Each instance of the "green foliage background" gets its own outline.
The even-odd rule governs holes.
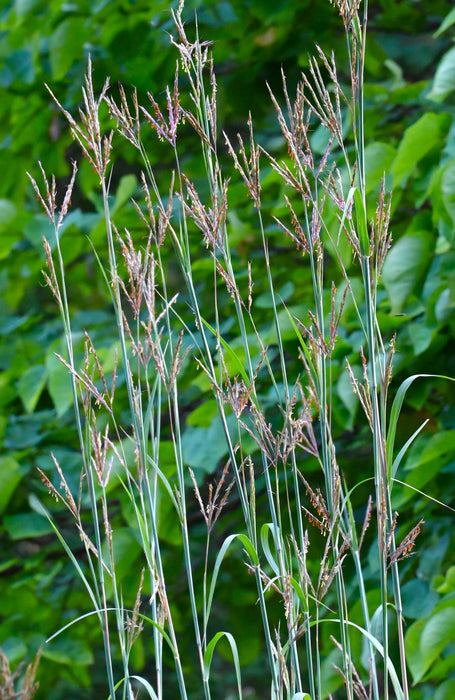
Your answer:
[[[102,0],[69,2],[16,0],[0,7],[0,542],[0,644],[13,664],[31,657],[49,635],[88,609],[87,599],[48,524],[30,508],[28,497],[34,493],[50,507],[75,550],[82,552],[63,506],[51,502],[35,468],[52,471],[51,451],[75,481],[80,467],[73,421],[70,383],[54,352],[63,352],[62,330],[57,310],[40,272],[44,264],[41,239],[49,230],[26,176],[27,170],[38,176],[37,160],[56,175],[60,191],[69,180],[71,160],[80,156],[45,87],[46,82],[67,110],[76,111],[89,53],[99,88],[108,74],[115,93],[118,82],[138,87],[140,102],[149,90],[160,98],[173,79],[176,60],[167,33],[173,31],[168,3],[155,0]],[[367,188],[373,213],[383,171],[387,189],[393,189],[393,245],[384,269],[380,304],[382,328],[397,333],[396,384],[407,375],[424,372],[455,376],[455,12],[449,0],[383,1],[370,3],[366,96]],[[213,40],[219,87],[220,124],[231,135],[244,131],[250,109],[260,141],[269,152],[280,152],[279,133],[265,81],[280,95],[282,66],[292,89],[317,41],[325,50],[333,48],[345,73],[344,37],[336,9],[325,0],[223,0],[186,3],[187,23],[193,22],[196,8],[200,38]],[[427,521],[418,542],[418,553],[403,566],[404,598],[413,698],[451,698],[455,687],[455,540],[451,511],[397,484],[394,507],[400,511],[400,531],[403,537],[421,516]],[[94,174],[83,164],[62,240],[74,318],[82,346],[84,329],[88,327],[108,370],[113,367],[115,346],[107,295],[93,261],[91,244],[101,249],[104,241],[102,210]],[[455,398],[452,384],[435,379],[415,382],[408,395],[400,426],[400,447],[424,420],[430,420],[409,453],[399,478],[445,503],[455,505]],[[51,699],[106,696],[97,625],[89,617],[44,647],[39,697]],[[368,454],[363,448],[366,433],[344,368],[346,356],[358,368],[356,315],[347,308],[338,347],[338,375],[333,378],[338,403],[334,420],[347,479],[361,467],[368,471]],[[218,618],[235,633],[251,683],[261,689],[260,627],[255,602],[240,562],[231,556],[223,573],[231,596],[218,602]],[[182,398],[186,420],[184,444],[188,464],[194,468],[201,483],[218,469],[226,454],[212,448],[219,443],[213,401],[203,399],[209,388],[201,377],[186,376]],[[305,265],[271,219],[283,212],[280,184],[272,172],[265,171],[263,199],[269,209],[273,270],[280,294],[295,314],[306,319],[311,284]],[[256,259],[257,235],[245,189],[232,175],[228,220],[238,262]],[[138,171],[134,154],[119,140],[112,187],[116,224],[135,230],[135,215],[128,199],[138,188]],[[165,548],[177,606],[182,597],[180,633],[188,626],[182,593],[180,540],[170,523]],[[131,530],[125,526],[119,575],[126,594],[134,596],[137,579],[129,575],[139,554]],[[188,130],[182,168],[197,178],[200,166],[195,142]],[[258,268],[254,276],[264,330],[270,325],[270,303]],[[150,159],[165,184],[169,179],[166,150],[154,144]],[[235,498],[219,526],[219,538],[237,519]],[[149,661],[151,639],[136,647],[138,671]],[[203,245],[201,240],[200,294],[211,304],[210,282],[204,283]],[[194,543],[203,542],[204,534],[196,503],[193,516]],[[290,372],[300,373],[290,328],[288,355]],[[119,519],[128,522],[127,508],[119,492]],[[168,282],[178,290],[179,278],[170,266]],[[313,145],[324,147],[323,133],[315,132]],[[230,695],[225,676],[219,698]],[[227,671],[220,660],[220,678]]]

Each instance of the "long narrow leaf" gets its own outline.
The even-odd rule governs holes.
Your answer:
[[[217,580],[221,564],[232,542],[237,539],[243,544],[249,556],[253,566],[259,566],[259,561],[257,553],[250,539],[245,535],[241,533],[236,533],[226,538],[215,560],[207,604],[207,618],[209,617],[214,593]]]
[[[409,377],[403,381],[398,390],[392,405],[387,433],[386,448],[388,475],[389,482],[392,476],[393,456],[396,432],[397,425],[404,399],[407,391],[414,381],[419,378],[437,378],[455,382],[454,378],[442,375],[426,374],[417,374]]]
[[[208,645],[204,655],[204,669],[206,676],[205,680],[208,681],[210,676],[210,668],[214,650],[221,638],[225,637],[230,645],[233,656],[236,674],[237,685],[239,697],[239,700],[242,700],[242,692],[241,677],[239,656],[236,643],[234,638],[231,633],[220,631],[213,638]]]

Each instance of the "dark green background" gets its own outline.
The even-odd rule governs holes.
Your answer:
[[[161,101],[174,76],[176,56],[166,33],[173,31],[168,2],[136,1],[53,2],[38,0],[3,1],[0,13],[0,539],[0,644],[14,665],[21,659],[29,660],[48,636],[89,608],[89,602],[45,520],[31,510],[28,499],[32,493],[47,503],[75,550],[83,552],[66,512],[48,497],[34,466],[51,470],[51,450],[76,484],[79,468],[68,380],[54,353],[63,352],[62,329],[55,304],[40,272],[44,264],[41,239],[49,230],[25,173],[38,177],[37,160],[56,175],[60,192],[68,181],[71,159],[81,157],[44,84],[48,84],[66,109],[76,112],[89,53],[98,90],[109,74],[114,95],[118,84],[135,85],[143,102],[149,89]],[[392,228],[395,242],[384,270],[384,288],[379,299],[380,319],[386,336],[398,330],[395,387],[407,375],[423,371],[455,376],[455,19],[451,2],[442,0],[371,2],[366,70],[366,128],[368,191],[372,212],[383,171],[393,195]],[[278,154],[282,142],[265,82],[280,96],[282,66],[292,90],[316,43],[337,53],[340,75],[347,75],[344,34],[336,9],[324,0],[250,1],[187,3],[185,11],[189,33],[193,33],[196,8],[200,38],[212,40],[219,87],[219,124],[231,136],[243,133],[250,109],[259,141],[270,151]],[[62,241],[76,330],[89,329],[109,368],[115,332],[106,292],[93,263],[88,236],[102,252],[104,237],[96,177],[83,163]],[[403,535],[423,516],[426,522],[416,556],[403,566],[405,614],[410,628],[415,619],[438,613],[440,604],[455,612],[455,572],[453,513],[398,486],[395,493]],[[455,504],[455,416],[453,387],[443,380],[419,381],[409,393],[400,424],[400,446],[425,418],[431,419],[406,460],[401,477],[444,503]],[[85,620],[45,647],[39,675],[41,699],[107,697],[99,633],[94,621]],[[255,612],[255,596],[239,559],[231,557],[224,571],[225,591],[218,602],[217,619],[237,635],[248,682],[263,692],[260,624]],[[355,313],[347,308],[339,341],[334,423],[346,477],[361,465],[368,469],[367,435],[344,371],[344,357],[359,365]],[[283,213],[282,187],[268,170],[263,197],[271,233],[271,249],[276,286],[287,304],[304,318],[312,291],[309,273],[284,237],[273,229],[271,215]],[[203,412],[192,413],[208,390],[184,376],[181,397],[188,415],[184,437],[188,462],[214,473],[224,454],[206,455],[204,445],[218,438],[208,398]],[[233,251],[239,264],[258,259],[259,240],[246,190],[232,175],[230,206]],[[134,225],[129,196],[136,190],[138,167],[135,154],[118,139],[113,177],[118,226]],[[427,678],[412,690],[412,698],[452,698],[455,685],[455,623],[443,647],[443,658],[432,666]],[[178,534],[169,527],[163,542],[182,637],[190,626],[186,609]],[[125,556],[118,571],[127,595],[134,595],[135,583],[127,575],[135,561],[133,538],[125,527]],[[182,168],[197,178],[201,170],[195,139],[183,131]],[[164,186],[168,183],[170,158],[165,149],[150,140],[150,158]],[[265,335],[272,320],[266,293],[259,302],[259,321]],[[219,538],[238,522],[235,498],[217,533]],[[147,635],[134,663],[146,675],[151,642]],[[300,372],[292,331],[287,337],[290,374]],[[204,534],[195,504],[193,516],[194,545],[203,544]],[[228,671],[220,661],[220,698],[228,698]],[[201,266],[201,297],[210,306],[210,289]],[[258,297],[265,281],[255,276]],[[417,626],[409,644],[412,651],[419,633]],[[180,286],[170,266],[170,285]],[[452,9],[445,31],[437,32]]]

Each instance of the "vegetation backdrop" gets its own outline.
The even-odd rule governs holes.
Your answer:
[[[44,641],[58,629],[88,609],[87,595],[47,521],[29,505],[32,494],[46,504],[76,552],[83,552],[66,509],[49,496],[36,468],[52,474],[52,452],[77,485],[80,463],[68,373],[54,353],[65,354],[59,313],[40,272],[45,264],[42,239],[50,229],[25,172],[39,177],[37,161],[56,176],[58,193],[64,192],[71,175],[71,161],[81,155],[44,84],[48,85],[64,107],[75,115],[90,54],[96,92],[109,75],[115,96],[120,83],[136,87],[143,102],[148,90],[161,100],[174,78],[176,57],[168,35],[174,31],[168,3],[157,0],[75,0],[13,0],[0,7],[0,525],[0,645],[13,668],[22,660],[29,662],[44,643],[38,675],[38,697],[52,700],[107,697],[100,635],[95,621],[88,617],[48,644]],[[365,96],[367,178],[373,203],[384,171],[387,190],[393,190],[392,217],[393,244],[384,267],[379,303],[380,326],[390,336],[397,331],[393,392],[404,377],[422,372],[455,377],[455,16],[451,0],[375,0],[370,3]],[[413,699],[451,699],[455,690],[455,514],[441,504],[455,505],[455,391],[450,381],[418,380],[407,393],[396,442],[400,447],[425,419],[429,420],[407,454],[401,478],[419,490],[418,494],[398,485],[395,494],[400,526],[407,533],[421,517],[426,521],[416,545],[416,553],[402,567],[404,611],[411,637]],[[268,152],[279,156],[282,143],[266,83],[279,95],[283,67],[291,94],[317,43],[325,50],[335,49],[341,73],[348,75],[343,34],[336,8],[324,0],[206,0],[186,3],[183,17],[193,32],[196,12],[199,37],[212,41],[218,83],[219,123],[229,136],[246,135],[249,110],[259,139]],[[108,294],[94,262],[92,246],[103,247],[103,214],[96,175],[82,162],[62,238],[74,328],[81,337],[88,326],[107,369],[113,368],[115,344]],[[203,488],[226,462],[207,385],[201,377],[184,376],[180,400],[184,409],[183,455]],[[364,427],[358,427],[359,404],[353,397],[344,358],[360,368],[357,327],[348,309],[342,321],[343,331],[333,376],[335,432],[347,479],[369,461]],[[217,616],[236,636],[249,685],[261,696],[264,659],[256,601],[233,554],[223,569],[230,596],[218,602]],[[280,184],[270,169],[263,185],[272,243],[270,251],[277,290],[294,314],[306,318],[312,283],[305,263],[289,253],[289,243],[272,219],[282,211]],[[234,254],[245,267],[260,246],[255,221],[238,175],[233,170],[228,214]],[[130,198],[139,186],[140,168],[131,150],[119,143],[110,189],[118,227],[133,226],[134,211]],[[182,636],[191,623],[182,593],[180,541],[170,513],[164,548]],[[134,595],[130,572],[138,562],[134,539],[126,527],[118,574],[126,595]],[[261,326],[273,336],[271,306],[265,279],[255,278]],[[412,645],[433,619],[437,639],[430,658],[417,660]],[[198,179],[202,165],[190,133],[182,159],[183,170]],[[237,522],[239,505],[233,496],[214,536],[219,537]],[[151,165],[166,178],[170,165],[164,146],[150,149]],[[197,501],[189,516],[196,548],[205,540]],[[298,356],[294,333],[289,329],[286,362],[297,368]],[[219,660],[220,698],[228,698],[231,691],[225,665]],[[147,663],[147,640],[135,649],[134,663],[140,672]],[[180,275],[169,267],[169,286],[179,291]],[[211,280],[198,291],[210,306]],[[128,507],[118,486],[118,511]],[[317,151],[319,134],[314,132],[313,146]]]

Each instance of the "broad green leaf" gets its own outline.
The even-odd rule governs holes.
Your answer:
[[[17,461],[10,456],[0,457],[0,514],[4,511],[10,499],[22,477],[20,470],[20,466]]]
[[[135,176],[131,174],[124,176],[121,178],[115,194],[115,200],[113,205],[111,209],[111,215],[114,215],[117,211],[121,209],[126,202],[130,199],[134,192],[136,188],[137,184],[137,180]]]
[[[442,173],[441,186],[442,200],[447,211],[452,221],[453,226],[455,229],[455,158],[452,158],[444,168]],[[455,74],[455,64],[454,66],[454,76]]]
[[[453,459],[453,455],[455,451],[455,431],[451,430],[441,431],[431,435],[424,435],[416,442],[410,451],[408,459],[405,465],[406,471],[410,471],[426,465],[428,469],[432,463],[441,459],[445,462]]]
[[[336,669],[343,663],[341,651],[337,648],[330,651],[321,662],[321,697],[326,698],[330,697],[340,688],[344,685],[343,679]]]
[[[16,217],[17,209],[15,205],[12,201],[5,199],[0,199],[0,260],[4,259],[9,255],[14,244],[19,237],[19,233],[10,226],[15,217]]]
[[[380,183],[382,179],[389,171],[392,163],[396,155],[396,149],[388,143],[376,141],[369,144],[365,149],[366,185],[366,192],[367,194],[376,188]]]
[[[449,679],[440,684],[436,690],[434,696],[434,700],[450,700],[455,697],[455,679]],[[452,658],[452,665],[453,663],[453,656]]]
[[[405,639],[406,660],[413,677],[414,683],[417,683],[422,677],[424,673],[422,656],[420,648],[420,640],[422,632],[426,623],[426,619],[420,619],[408,628]]]
[[[116,580],[120,586],[127,576],[129,580],[123,583],[124,589],[133,578],[134,584],[137,588],[140,572],[140,567],[135,565],[142,549],[133,533],[129,528],[118,528],[113,531],[112,538],[114,565]],[[109,553],[109,544],[103,542],[102,553],[103,559],[106,563],[109,570],[112,569]],[[106,587],[108,598],[112,593],[112,582],[110,578],[106,580]]]
[[[41,7],[47,4],[44,0],[15,0],[14,4],[16,15],[20,18],[22,18],[29,14],[37,11]]]
[[[404,614],[407,620],[417,620],[430,615],[438,601],[439,597],[430,585],[429,581],[423,579],[413,578],[405,583],[402,587],[402,598]]]
[[[60,359],[53,353],[46,358],[46,365],[48,372],[48,390],[53,402],[59,418],[73,405],[73,393],[70,372]]]
[[[218,414],[218,407],[215,399],[205,399],[200,405],[187,416],[186,420],[187,424],[196,427],[209,427],[214,419]]]
[[[447,571],[444,581],[437,587],[437,592],[444,594],[451,593],[455,591],[455,566],[451,566]]]
[[[425,675],[432,665],[440,656],[445,647],[455,639],[455,602],[453,598],[440,603],[435,609],[431,615],[417,621],[408,629],[405,640],[407,661],[413,676],[414,683],[418,683]]]
[[[52,532],[52,526],[36,513],[21,513],[13,515],[4,515],[4,525],[11,539],[16,541],[28,538],[34,538],[43,536]]]
[[[16,205],[11,201],[7,199],[0,199],[0,230],[2,230],[9,226],[16,216],[17,210]]]
[[[382,278],[390,300],[392,314],[401,312],[407,298],[421,280],[430,262],[432,249],[432,240],[428,233],[421,232],[403,236],[393,245],[387,256],[383,267]]]
[[[27,648],[24,643],[23,639],[16,637],[8,637],[3,640],[1,646],[2,650],[7,657],[11,665],[18,663],[23,660],[27,652]]]
[[[44,412],[34,413],[29,416],[24,415],[14,416],[10,416],[5,429],[4,442],[5,447],[17,450],[38,445],[46,438],[45,425],[50,420],[52,412]]]
[[[43,657],[47,658],[57,663],[73,665],[88,665],[93,663],[93,653],[88,644],[76,639],[72,639],[68,637],[64,637],[44,647],[42,653]]]
[[[359,403],[358,397],[354,392],[350,377],[347,369],[344,369],[340,374],[336,383],[336,391],[342,402],[349,412],[349,417],[346,429],[352,429],[354,420]],[[356,378],[362,381],[362,368],[358,365],[353,365],[351,368]]]
[[[425,548],[419,547],[419,557],[418,568],[416,572],[417,577],[421,577],[428,580],[432,578],[436,572],[442,568],[442,563],[447,554],[450,544],[452,534],[448,528],[446,531],[439,531],[437,536],[432,540],[427,541]]]
[[[407,330],[416,356],[425,352],[431,344],[435,334],[437,331],[428,327],[428,326],[421,322],[411,323],[413,322],[407,324]]]
[[[442,609],[431,616],[423,628],[419,644],[422,664],[420,671],[421,675],[419,679],[425,674],[435,660],[438,659],[444,648],[455,639],[455,607]]]
[[[179,511],[173,501],[163,495],[160,499],[159,503],[158,518],[158,526],[160,530],[160,537],[162,541],[173,546],[180,546],[182,541],[182,535],[181,522],[178,515]]]
[[[437,31],[434,33],[434,37],[438,37],[439,36],[443,33],[451,26],[455,23],[455,9],[454,7],[444,19]]]
[[[51,249],[55,248],[55,238],[48,217],[44,214],[39,213],[34,215],[23,228],[23,235],[40,253],[44,258],[43,237],[47,239],[51,246]]]
[[[273,309],[274,305],[279,299],[281,302],[286,303],[292,296],[296,287],[292,281],[289,281],[280,288],[278,292],[275,292],[275,296],[268,290],[259,295],[255,300],[255,308]]]
[[[213,473],[219,461],[227,455],[228,447],[222,423],[217,415],[208,428],[188,426],[183,435],[182,440],[183,455],[185,463],[195,469],[200,469],[207,473]],[[230,429],[234,429],[236,424],[235,416],[228,416],[228,425]]]
[[[232,373],[236,374],[240,373],[246,384],[246,386],[249,386],[250,381],[244,367],[244,362],[239,357],[240,353],[245,360],[245,353],[243,348],[237,348],[235,350],[219,335],[219,341],[226,352],[225,359],[226,364],[229,363]],[[202,319],[204,324],[216,338],[218,336],[217,331],[204,319]]]
[[[85,18],[76,16],[72,17],[61,22],[49,39],[49,51],[53,80],[60,80],[64,78],[76,59],[82,60],[83,56],[83,48],[84,42],[88,37],[88,32]]]
[[[445,114],[426,113],[407,129],[399,146],[397,154],[392,166],[392,172],[395,186],[402,184],[414,171],[419,161],[432,151],[439,151],[443,143],[451,121],[450,116]]]
[[[291,340],[295,335],[295,325],[294,318],[302,318],[305,309],[301,306],[292,306],[281,309],[277,312],[277,321],[280,331],[282,341]],[[275,323],[271,322],[269,329],[264,334],[263,341],[265,345],[269,345],[276,344],[278,341]]]
[[[32,413],[36,406],[45,384],[46,380],[46,368],[42,365],[36,365],[31,367],[22,374],[18,383],[18,393],[23,403],[27,413]]]
[[[427,98],[437,102],[442,102],[449,94],[455,90],[455,47],[453,47],[445,53],[440,62],[436,71],[431,91],[428,93]]]

